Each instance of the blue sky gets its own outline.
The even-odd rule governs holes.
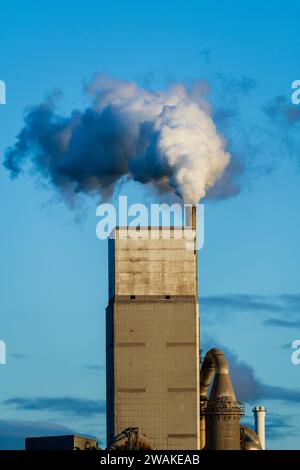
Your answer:
[[[155,89],[167,87],[170,83],[204,79],[210,83],[212,108],[235,112],[222,131],[244,163],[240,192],[235,197],[205,204],[205,245],[199,256],[199,284],[202,342],[205,349],[217,345],[227,349],[233,368],[242,372],[248,395],[237,385],[248,401],[247,411],[251,422],[251,406],[258,403],[267,406],[269,429],[268,448],[298,449],[300,430],[300,366],[291,365],[289,344],[300,335],[299,246],[300,227],[299,210],[300,189],[298,123],[285,120],[280,108],[275,115],[265,110],[279,96],[291,97],[291,82],[299,78],[300,37],[298,33],[299,3],[278,1],[272,3],[227,1],[214,4],[208,1],[91,1],[44,1],[42,7],[32,0],[12,1],[0,6],[1,23],[0,40],[0,79],[5,80],[7,88],[7,104],[0,107],[0,153],[13,144],[23,124],[24,109],[38,103],[54,88],[62,91],[60,106],[64,113],[86,105],[82,86],[97,73],[104,73]],[[7,365],[0,367],[1,384],[0,409],[0,448],[22,446],[23,435],[63,433],[72,431],[95,435],[105,444],[105,308],[107,300],[107,243],[96,239],[95,200],[84,199],[83,206],[72,211],[57,196],[51,187],[43,187],[30,171],[12,181],[7,170],[0,165],[0,208],[1,230],[0,257],[0,338],[7,343]],[[130,183],[122,189],[136,199],[148,200],[146,190],[137,183]],[[243,86],[246,77],[251,88]]]

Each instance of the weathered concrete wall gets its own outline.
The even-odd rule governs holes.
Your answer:
[[[199,427],[200,423],[199,410],[199,344],[198,311],[196,281],[196,256],[193,250],[186,250],[185,240],[115,240],[110,246],[110,283],[110,292],[116,294],[111,299],[107,312],[107,386],[108,416],[107,423],[109,440],[128,426],[138,427],[147,437],[156,449],[198,449],[200,445]]]
[[[163,229],[159,231],[152,232],[152,236],[160,236],[157,239],[141,238],[150,232],[143,230],[140,231],[140,239],[125,238],[126,231],[117,231],[123,238],[118,238],[110,243],[110,283],[111,295],[175,295],[180,296],[195,295],[196,289],[196,256],[193,249],[187,249],[188,240],[184,239],[176,239],[182,234],[181,229],[169,230]],[[169,232],[172,237],[171,239],[163,239]]]

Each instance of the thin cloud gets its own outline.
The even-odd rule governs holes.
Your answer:
[[[76,398],[66,396],[64,397],[40,397],[32,398],[14,397],[7,400],[4,403],[9,406],[13,406],[18,409],[32,411],[49,411],[66,413],[70,415],[85,416],[89,416],[99,414],[104,414],[106,411],[106,405],[104,400],[95,400]]]
[[[237,313],[249,313],[258,315],[264,325],[269,326],[294,328],[300,326],[300,294],[283,294],[275,296],[270,296],[241,294],[237,295],[229,294],[227,295],[199,297],[199,302],[202,309],[203,315],[207,314],[207,318],[212,321],[218,320]]]
[[[105,370],[105,366],[104,365],[94,364],[87,364],[83,366],[84,368],[84,369],[92,371],[98,371]]]
[[[209,64],[211,60],[211,58],[212,50],[210,49],[202,49],[200,52],[200,54],[203,58],[206,63]]]
[[[22,450],[25,446],[25,437],[30,437],[54,435],[74,434],[74,430],[62,425],[54,423],[50,423],[42,421],[18,420],[0,420],[0,450]]]
[[[220,309],[224,311],[229,309],[233,311],[246,311],[269,312],[278,312],[282,311],[282,306],[272,299],[268,297],[259,295],[247,295],[245,294],[235,295],[227,294],[229,295],[217,296],[209,296],[200,298],[199,301],[202,306],[213,310]]]
[[[286,438],[288,434],[292,434],[294,436],[299,434],[299,430],[292,423],[294,416],[288,415],[280,415],[275,413],[271,413],[267,412],[266,419],[266,432],[267,444],[269,441],[280,440]],[[254,422],[253,414],[251,417],[249,416],[242,418],[242,424],[253,428]]]
[[[281,327],[292,328],[299,328],[300,326],[300,319],[298,320],[291,320],[277,319],[273,319],[271,318],[264,321],[264,324],[268,326],[273,326],[283,328]]]
[[[274,148],[274,152],[278,149],[280,157],[280,162],[284,156],[299,159],[299,134],[300,112],[300,108],[291,102],[291,97],[282,95],[277,96],[267,103],[263,110],[268,119],[273,129],[273,140],[276,144],[276,148]]]
[[[29,356],[25,354],[21,353],[11,353],[10,356],[15,359],[19,360],[23,360],[28,359]]]
[[[280,416],[282,415],[272,414],[267,414],[266,423],[266,434],[268,440],[273,440],[285,438],[289,433],[289,435],[298,436],[299,434],[299,430],[295,425],[291,424],[294,416],[286,415]]]
[[[293,343],[292,339],[290,342],[281,344],[280,347],[282,349],[288,349],[290,352],[292,345],[292,341]]]
[[[267,103],[264,109],[265,114],[275,123],[281,125],[290,126],[299,122],[300,120],[300,109],[292,103],[290,98],[288,99],[285,95],[277,96]]]

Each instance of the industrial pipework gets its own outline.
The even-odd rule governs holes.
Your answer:
[[[106,450],[111,451],[134,450],[149,450],[153,449],[153,448],[148,440],[145,436],[140,434],[138,428],[129,427],[116,436],[107,448]]]
[[[200,393],[201,409],[200,411],[201,419],[200,423],[201,449],[210,450],[240,450],[240,416],[244,414],[244,404],[237,402],[231,381],[229,371],[229,366],[223,352],[213,347],[206,355],[201,368],[200,379]],[[214,379],[208,399],[208,390],[214,374]]]
[[[242,425],[240,426],[241,436],[241,450],[263,450],[260,440],[256,432],[252,429],[246,426]]]

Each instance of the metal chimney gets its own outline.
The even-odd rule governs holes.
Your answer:
[[[267,411],[265,407],[261,406],[257,406],[255,407],[254,407],[252,411],[253,411],[255,419],[255,430],[260,440],[261,444],[263,450],[265,450],[265,419],[266,413]]]
[[[185,207],[184,215],[185,221],[185,226],[194,230],[195,232],[197,229],[197,220],[196,205],[187,204]]]

